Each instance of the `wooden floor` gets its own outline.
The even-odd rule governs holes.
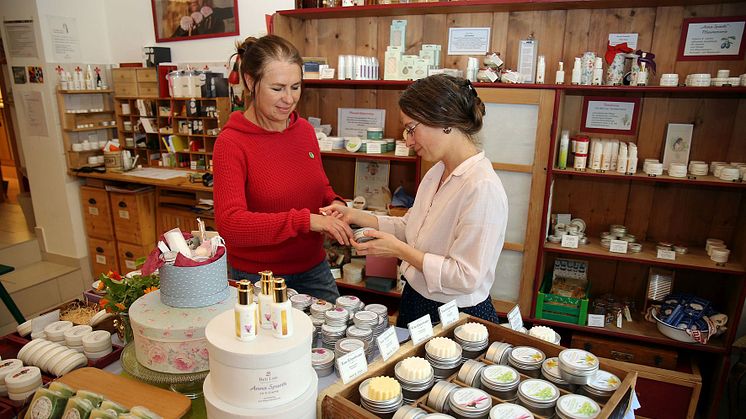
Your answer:
[[[18,204],[0,203],[0,249],[19,243],[30,240],[35,238],[33,231],[29,230],[27,226],[26,221],[20,206]]]

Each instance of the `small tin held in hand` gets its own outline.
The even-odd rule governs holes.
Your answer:
[[[354,236],[354,240],[358,243],[364,243],[376,239],[373,237],[367,236],[365,235],[366,231],[377,231],[373,228],[368,227],[365,227],[354,230],[353,234]]]

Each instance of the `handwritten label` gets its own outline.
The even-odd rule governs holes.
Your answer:
[[[601,328],[605,327],[605,315],[588,314],[587,325],[590,327],[601,327]]]
[[[98,216],[99,214],[99,209],[96,207],[89,206],[88,209],[89,214],[94,216]]]
[[[361,347],[337,359],[337,367],[344,384],[346,384],[358,377],[366,373],[368,369],[368,365],[363,348]]]
[[[366,146],[366,153],[369,154],[381,154],[381,144],[379,143],[372,143],[368,142]]]
[[[672,250],[657,249],[657,258],[662,259],[671,260],[675,260],[676,258],[676,252]]]
[[[567,234],[566,234],[562,236],[562,238],[561,247],[568,248],[572,248],[577,249],[579,244],[579,238],[578,236],[574,236]]]
[[[331,140],[319,140],[318,142],[320,150],[320,151],[325,152],[331,152],[333,149],[333,144]]]
[[[127,219],[131,218],[130,217],[129,212],[128,210],[119,210],[118,213],[120,218]]]
[[[394,325],[382,333],[376,340],[377,345],[380,353],[384,362],[388,360],[393,354],[397,352],[400,346],[396,333]]]
[[[101,264],[106,264],[106,257],[102,255],[96,255],[95,260],[96,258],[96,263]]]
[[[521,313],[518,305],[513,307],[507,315],[510,326],[512,330],[519,331],[523,328],[523,322]]]
[[[455,323],[459,317],[458,307],[455,300],[450,301],[450,302],[440,306],[438,308],[440,320],[442,327],[445,328],[451,324]]]
[[[405,145],[401,144],[397,144],[395,147],[395,155],[405,157],[410,155],[410,148]]]
[[[611,240],[610,245],[609,251],[614,253],[618,253],[627,254],[628,242],[621,240]]]
[[[136,265],[135,261],[130,260],[126,260],[125,263],[126,268],[129,269],[134,270],[136,269]]]
[[[409,323],[408,327],[413,344],[415,346],[427,340],[433,336],[433,331],[431,319],[429,314]]]

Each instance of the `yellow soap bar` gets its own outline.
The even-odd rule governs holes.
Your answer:
[[[394,399],[400,394],[401,390],[399,382],[393,378],[385,376],[378,377],[375,377],[370,380],[368,387],[368,396],[370,400],[377,401],[381,401]]]

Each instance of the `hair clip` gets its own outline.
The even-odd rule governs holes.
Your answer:
[[[478,95],[470,80],[466,79],[466,85],[467,87],[474,97],[478,97]]]

